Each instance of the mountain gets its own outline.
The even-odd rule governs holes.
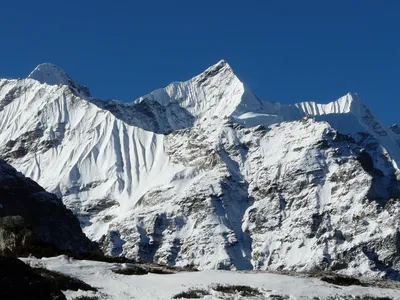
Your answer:
[[[49,64],[41,65],[25,80],[0,80],[0,155],[17,169],[63,199],[63,203],[79,217],[83,230],[90,238],[99,242],[107,253],[181,266],[194,265],[200,268],[283,270],[301,271],[332,270],[344,273],[387,277],[400,279],[399,172],[400,150],[396,131],[385,126],[362,101],[357,94],[351,93],[329,104],[306,102],[293,105],[283,105],[262,100],[249,89],[225,61],[221,61],[186,82],[176,82],[129,103],[97,100],[59,68]]]
[[[44,63],[39,65],[29,74],[28,79],[32,79],[38,81],[43,84],[54,85],[67,85],[77,93],[81,93],[84,96],[90,96],[90,91],[86,86],[82,86],[73,81],[62,69],[57,66],[53,64],[48,63]]]

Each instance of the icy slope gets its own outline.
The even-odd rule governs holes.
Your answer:
[[[230,66],[223,60],[209,68],[199,75],[186,82],[176,82],[169,85],[165,88],[157,90],[136,100],[136,103],[146,100],[154,100],[165,106],[172,103],[176,103],[193,115],[198,122],[203,122],[216,117],[220,118],[229,117],[240,118],[240,116],[249,112],[257,112],[260,121],[265,125],[277,122],[282,121],[282,117],[268,113],[267,107],[270,103],[261,101],[254,93],[250,91],[238,77]],[[263,118],[259,117],[263,114]]]
[[[174,265],[195,265],[201,268],[296,270],[334,270],[342,272],[399,278],[399,188],[397,164],[399,148],[394,141],[398,137],[380,122],[355,94],[349,94],[330,104],[302,103],[290,106],[262,101],[249,90],[226,62],[222,61],[189,81],[175,83],[128,104],[92,98],[58,68],[39,66],[27,80],[2,80],[0,91],[0,155],[20,171],[37,181],[47,189],[63,197],[63,202],[79,216],[85,233],[101,243],[105,252]]]
[[[78,97],[70,87],[65,85],[61,86],[43,84],[31,79],[19,82],[20,87],[25,81],[27,94],[19,94],[2,110],[0,118],[0,140],[5,142],[2,149],[4,157],[23,173],[43,185],[50,191],[63,196],[64,203],[76,212],[92,212],[95,219],[91,221],[92,227],[85,229],[93,237],[97,237],[106,232],[97,233],[102,227],[102,218],[106,217],[104,210],[125,211],[133,206],[139,197],[153,186],[169,180],[177,166],[171,166],[168,158],[165,154],[163,144],[164,136],[128,125],[106,110],[102,110],[90,102]],[[12,90],[8,94],[16,92]]]

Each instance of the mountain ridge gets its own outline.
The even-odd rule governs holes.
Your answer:
[[[0,155],[20,171],[62,198],[65,205],[79,217],[84,232],[92,239],[100,242],[105,253],[181,266],[194,265],[204,269],[249,269],[308,271],[317,269],[399,278],[399,172],[397,166],[400,151],[393,132],[381,122],[355,94],[348,94],[329,105],[310,102],[290,106],[260,100],[235,74],[226,62],[220,62],[187,81],[174,83],[129,103],[102,100],[82,95],[69,85],[48,85],[32,79],[21,81],[0,81],[0,143]]]
[[[97,101],[112,102],[128,105],[138,103],[150,97],[157,101],[161,104],[165,106],[169,104],[165,98],[154,96],[165,90],[173,89],[175,85],[186,83],[190,81],[203,82],[212,77],[219,75],[224,72],[232,76],[243,85],[243,88],[253,95],[262,106],[268,106],[272,107],[276,106],[281,107],[297,107],[306,114],[315,115],[320,109],[324,114],[335,113],[339,113],[348,112],[345,107],[349,108],[357,102],[357,106],[362,104],[365,105],[357,93],[350,92],[337,100],[324,104],[320,104],[313,101],[305,101],[292,104],[287,104],[283,105],[277,102],[270,102],[265,100],[261,100],[254,92],[247,87],[243,81],[229,64],[223,58],[219,61],[191,79],[186,81],[179,81],[171,83],[164,88],[157,89],[150,93],[144,96],[142,96],[131,102],[125,102],[118,100],[100,100],[99,98],[95,98]],[[41,63],[29,75],[26,79],[33,79],[42,83],[46,83],[50,85],[80,85],[75,81],[63,70],[59,67],[51,63]],[[328,109],[331,107],[335,108],[332,110]],[[344,105],[340,102],[345,102]],[[271,110],[277,109],[276,107]]]

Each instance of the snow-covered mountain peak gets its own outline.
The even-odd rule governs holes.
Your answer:
[[[390,130],[396,134],[400,134],[400,126],[396,123],[395,123],[389,127]]]
[[[66,73],[66,72],[59,67],[53,64],[49,63],[43,63],[39,65],[29,74],[28,78],[36,80],[42,83],[45,83],[49,85],[69,85],[72,80]]]
[[[246,113],[256,111],[262,113],[266,113],[265,104],[256,97],[253,92],[249,90],[236,74],[232,68],[223,59],[198,75],[189,80],[182,82],[174,82],[164,88],[156,90],[151,93],[136,100],[135,104],[146,100],[155,101],[166,107],[172,103],[177,104],[187,111],[198,121],[210,120],[216,117],[221,119],[225,117],[232,117],[237,118]]]
[[[336,101],[342,108],[342,113],[345,112],[350,111],[354,113],[360,113],[361,109],[365,108],[365,105],[358,94],[353,92],[349,92],[344,96],[340,98]]]
[[[203,72],[194,78],[202,79],[212,77],[218,75],[216,74],[225,73],[235,72],[233,70],[228,63],[224,60],[220,60],[219,62],[213,65],[208,68]]]
[[[90,93],[88,88],[86,86],[82,86],[77,83],[73,80],[71,78],[64,70],[57,66],[51,63],[42,63],[35,68],[29,75],[26,79],[32,79],[38,81],[43,84],[52,85],[67,85],[73,89],[75,93],[81,96],[86,97],[90,97]]]
[[[358,116],[363,113],[362,112],[364,108],[365,110],[365,106],[361,99],[357,93],[348,93],[337,100],[326,104],[320,104],[311,101],[299,103],[295,105],[306,114],[312,115],[314,116],[332,114],[339,114],[352,113]]]

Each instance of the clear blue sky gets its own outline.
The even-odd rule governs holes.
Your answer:
[[[1,36],[0,77],[25,77],[38,63],[51,62],[63,68],[74,79],[89,86],[94,96],[101,98],[115,98],[125,101],[130,101],[170,82],[189,79],[224,57],[246,83],[262,98],[272,101],[291,103],[308,100],[327,102],[335,99],[350,91],[357,92],[385,123],[400,122],[398,114],[400,110],[400,0],[375,1],[363,0],[316,1],[219,0],[185,1],[164,0],[102,1],[83,0],[34,1],[4,1],[1,6],[2,15],[0,19]]]

